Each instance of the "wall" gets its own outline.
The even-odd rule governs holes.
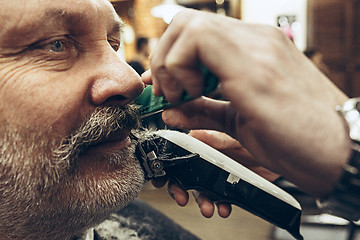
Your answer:
[[[306,49],[307,36],[306,32],[307,20],[307,0],[242,0],[241,12],[242,10],[241,18],[246,22],[260,23],[265,24],[269,24],[274,26],[278,26],[277,19],[279,15],[296,16],[296,23],[292,27],[292,32],[294,36],[294,42],[298,48],[302,51]]]
[[[165,30],[167,26],[162,19],[156,18],[152,16],[150,12],[152,7],[156,6],[161,4],[162,0],[113,0],[111,1],[117,12],[126,24],[127,27],[125,28],[128,32],[124,34],[134,34],[133,39],[134,37],[134,42],[124,42],[123,44],[124,48],[122,49],[124,58],[128,61],[132,59],[136,52],[135,47],[135,39],[138,37],[145,37],[149,38],[150,42],[150,47],[152,47]]]
[[[360,96],[360,48],[359,50],[360,42],[360,20],[359,16],[360,12],[360,0],[308,0],[309,20],[309,45],[318,50],[323,54],[325,63],[329,66],[331,70],[330,79],[347,94],[352,97]]]

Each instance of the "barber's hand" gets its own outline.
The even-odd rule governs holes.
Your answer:
[[[208,218],[212,217],[215,211],[215,207],[213,202],[206,197],[200,193],[196,191],[191,192],[199,206],[201,214],[205,217]],[[179,206],[187,206],[189,199],[189,193],[176,184],[172,182],[168,182],[168,191],[171,197],[176,201]],[[221,217],[225,218],[229,216],[231,212],[231,205],[221,203],[217,203],[218,215]],[[157,188],[163,187],[167,182],[166,178],[152,180],[152,184]]]
[[[279,175],[259,166],[250,153],[243,148],[238,141],[223,133],[214,131],[204,130],[191,130],[190,135],[218,150],[225,154],[236,161],[252,170],[269,181],[273,181],[277,179]],[[210,217],[214,214],[215,208],[214,203],[205,196],[198,192],[193,191],[193,195],[198,203],[202,215],[206,217]],[[173,198],[180,206],[184,206],[188,203],[189,197],[188,193],[175,184],[170,182],[168,185],[168,191]],[[231,212],[231,206],[227,204],[217,203],[218,214],[222,217],[228,217]],[[157,187],[162,187],[166,182],[166,178],[159,181],[153,181],[153,185]]]
[[[259,164],[249,152],[235,139],[224,133],[216,131],[210,130],[191,130],[190,135],[214,148],[236,161],[240,164],[248,168],[259,175],[271,182],[275,181],[280,175],[273,172],[259,165]]]
[[[164,112],[163,119],[169,125],[182,128],[193,129],[198,128],[219,130],[230,135],[239,141],[264,167],[281,174],[304,190],[316,196],[324,196],[329,192],[341,173],[341,167],[350,155],[350,142],[343,122],[334,109],[336,105],[341,104],[348,98],[328,80],[294,45],[279,29],[270,26],[250,24],[246,24],[235,19],[193,10],[187,10],[179,13],[173,20],[151,55],[151,76],[149,71],[143,78],[146,83],[153,83],[155,95],[164,95],[170,102],[178,102],[184,90],[194,97],[200,96],[203,88],[203,79],[199,69],[200,63],[220,78],[221,92],[229,102],[220,102],[204,98]]]

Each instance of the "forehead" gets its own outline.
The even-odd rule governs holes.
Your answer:
[[[1,5],[2,9],[0,12],[0,21],[3,25],[0,29],[0,39],[4,39],[5,36],[11,37],[11,35],[25,35],[40,27],[46,30],[51,30],[49,28],[54,28],[54,24],[65,25],[68,27],[77,28],[79,30],[89,26],[96,27],[102,26],[109,27],[113,27],[114,24],[118,24],[120,20],[112,6],[108,0],[33,0],[20,0],[2,1]]]

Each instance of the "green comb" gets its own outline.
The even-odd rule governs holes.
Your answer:
[[[175,106],[176,105],[167,101],[163,96],[159,97],[154,95],[152,91],[152,84],[144,89],[141,95],[135,100],[135,104],[140,106],[140,113],[143,119],[144,118],[157,113],[161,111]],[[205,85],[203,95],[209,94],[214,91],[217,87],[219,82],[218,78],[205,67],[201,65],[201,70],[204,76],[205,81]],[[185,91],[181,99],[181,103],[187,102],[193,100]]]

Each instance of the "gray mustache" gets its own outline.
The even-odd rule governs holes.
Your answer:
[[[98,108],[92,113],[88,120],[81,125],[76,131],[64,139],[59,148],[54,151],[56,159],[63,163],[67,163],[66,169],[70,170],[75,168],[77,164],[77,160],[88,148],[105,140],[113,134],[120,133],[124,131],[129,131],[137,128],[140,126],[139,109],[136,105],[128,105],[126,106],[113,106]]]

